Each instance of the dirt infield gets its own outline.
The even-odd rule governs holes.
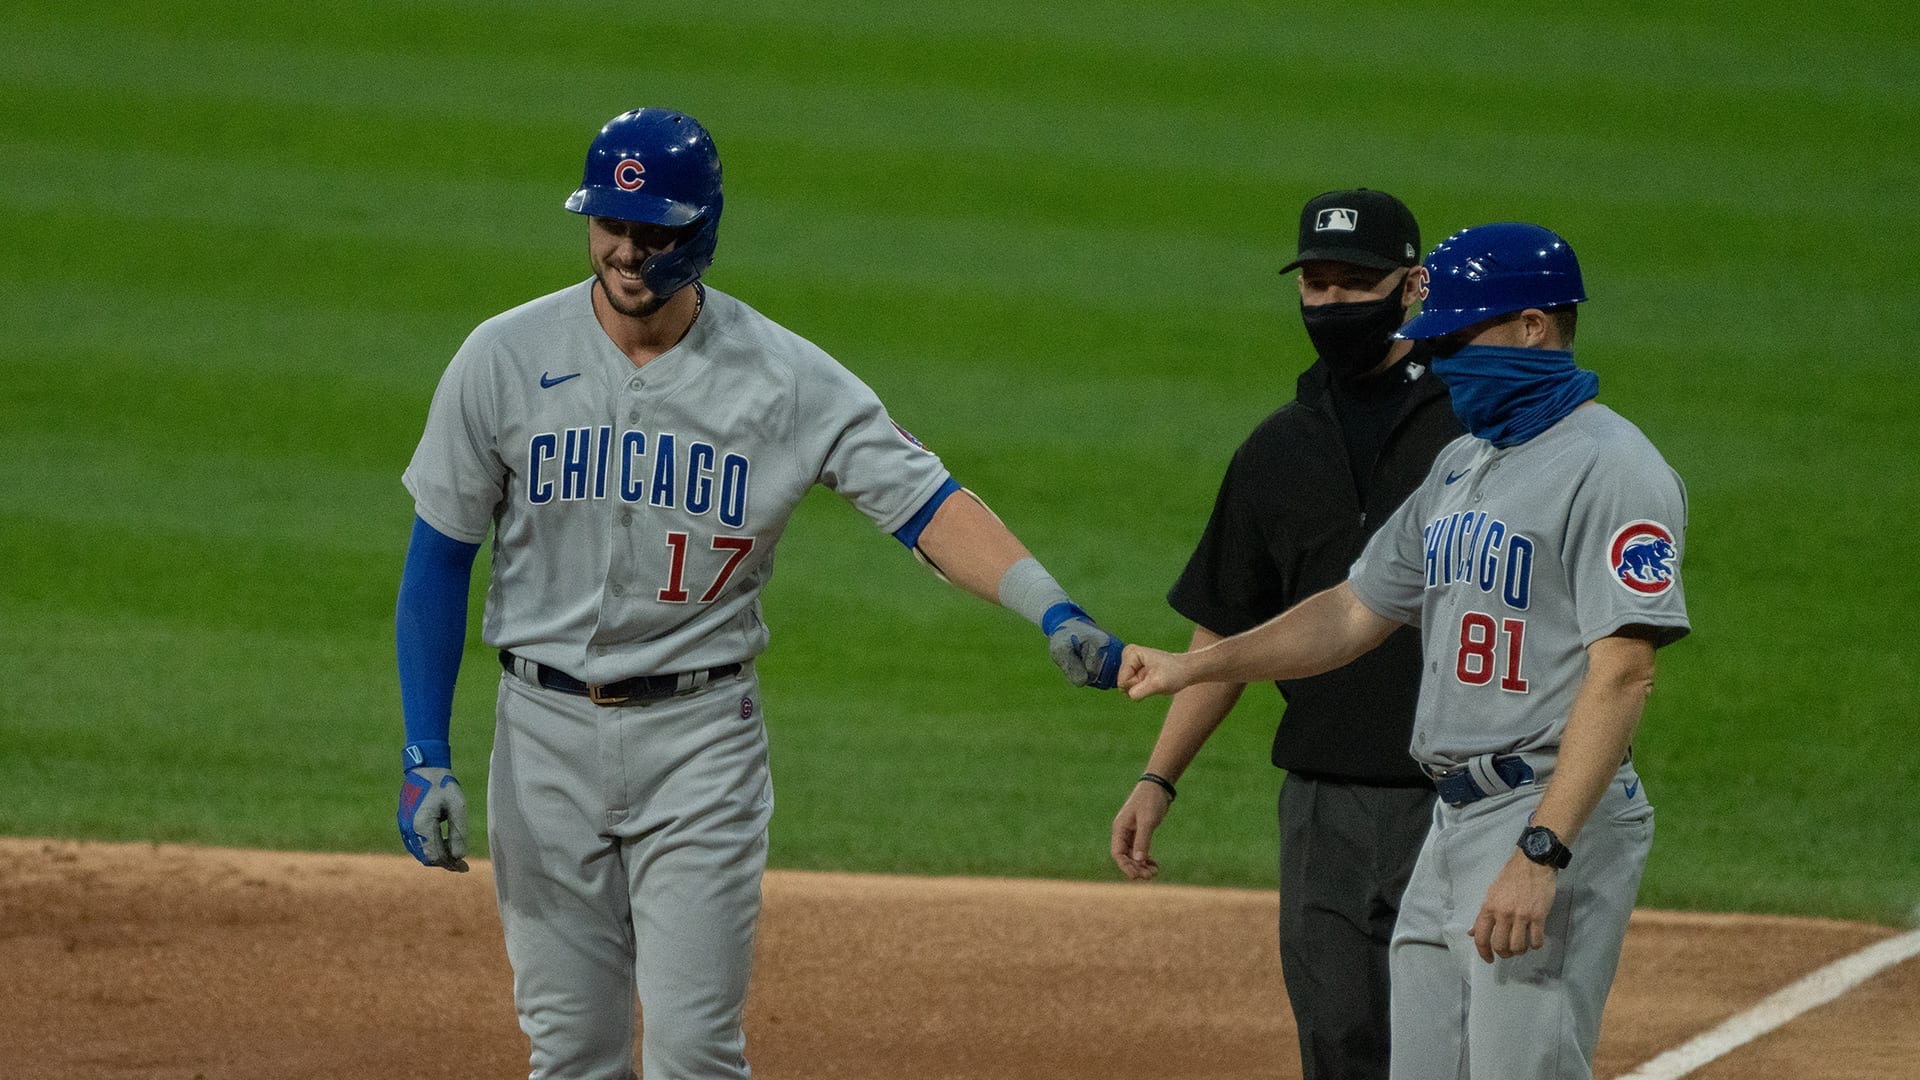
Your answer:
[[[12,1080],[524,1077],[527,1046],[516,1025],[486,865],[465,876],[426,872],[401,856],[336,856],[0,838],[0,1076]],[[756,1075],[768,1078],[1293,1078],[1299,1066],[1277,965],[1274,895],[1262,891],[969,879],[918,879],[774,872],[769,875],[747,1036]],[[1638,913],[1601,1037],[1599,1076],[1616,1076],[1748,1007],[1797,977],[1895,932],[1846,922]],[[1920,1077],[1920,960],[1910,960],[1691,1075],[1706,1080],[1759,1076],[1862,1080]]]

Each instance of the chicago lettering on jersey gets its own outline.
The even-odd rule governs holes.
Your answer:
[[[1423,531],[1427,588],[1459,585],[1475,587],[1488,594],[1497,590],[1503,602],[1512,609],[1525,611],[1529,606],[1534,544],[1529,537],[1511,530],[1504,522],[1483,512],[1462,511],[1436,518]]]
[[[694,516],[714,512],[722,524],[737,529],[745,523],[750,463],[746,455],[721,452],[706,442],[693,440],[681,443],[673,433],[648,434],[634,429],[616,434],[611,426],[573,428],[536,434],[529,439],[525,476],[527,501],[532,504],[616,498],[623,502],[681,509]]]

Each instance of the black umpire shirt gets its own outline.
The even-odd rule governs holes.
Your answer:
[[[1255,627],[1309,596],[1344,581],[1369,537],[1423,480],[1439,450],[1462,433],[1443,386],[1417,354],[1355,393],[1342,386],[1339,405],[1326,364],[1317,362],[1299,377],[1296,398],[1262,421],[1235,453],[1199,544],[1167,598],[1173,608],[1192,622],[1224,637]],[[1422,662],[1418,630],[1402,626],[1378,648],[1340,669],[1310,678],[1275,683],[1288,704],[1273,741],[1272,762],[1281,769],[1318,778],[1383,785],[1427,786],[1428,782],[1408,753]]]

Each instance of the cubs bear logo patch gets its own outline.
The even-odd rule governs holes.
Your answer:
[[[1640,596],[1656,596],[1669,590],[1676,579],[1674,563],[1677,555],[1671,531],[1659,523],[1649,520],[1640,520],[1629,523],[1616,532],[1609,546],[1609,556],[1614,578],[1627,590]]]
[[[914,435],[896,422],[889,419],[893,427],[900,436],[911,445],[921,450],[927,450],[926,446]]]

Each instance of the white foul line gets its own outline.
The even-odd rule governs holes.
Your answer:
[[[1829,1002],[1881,971],[1920,954],[1920,929],[1882,941],[1817,970],[1690,1041],[1661,1054],[1616,1080],[1677,1080],[1730,1051],[1785,1024],[1801,1014]]]

